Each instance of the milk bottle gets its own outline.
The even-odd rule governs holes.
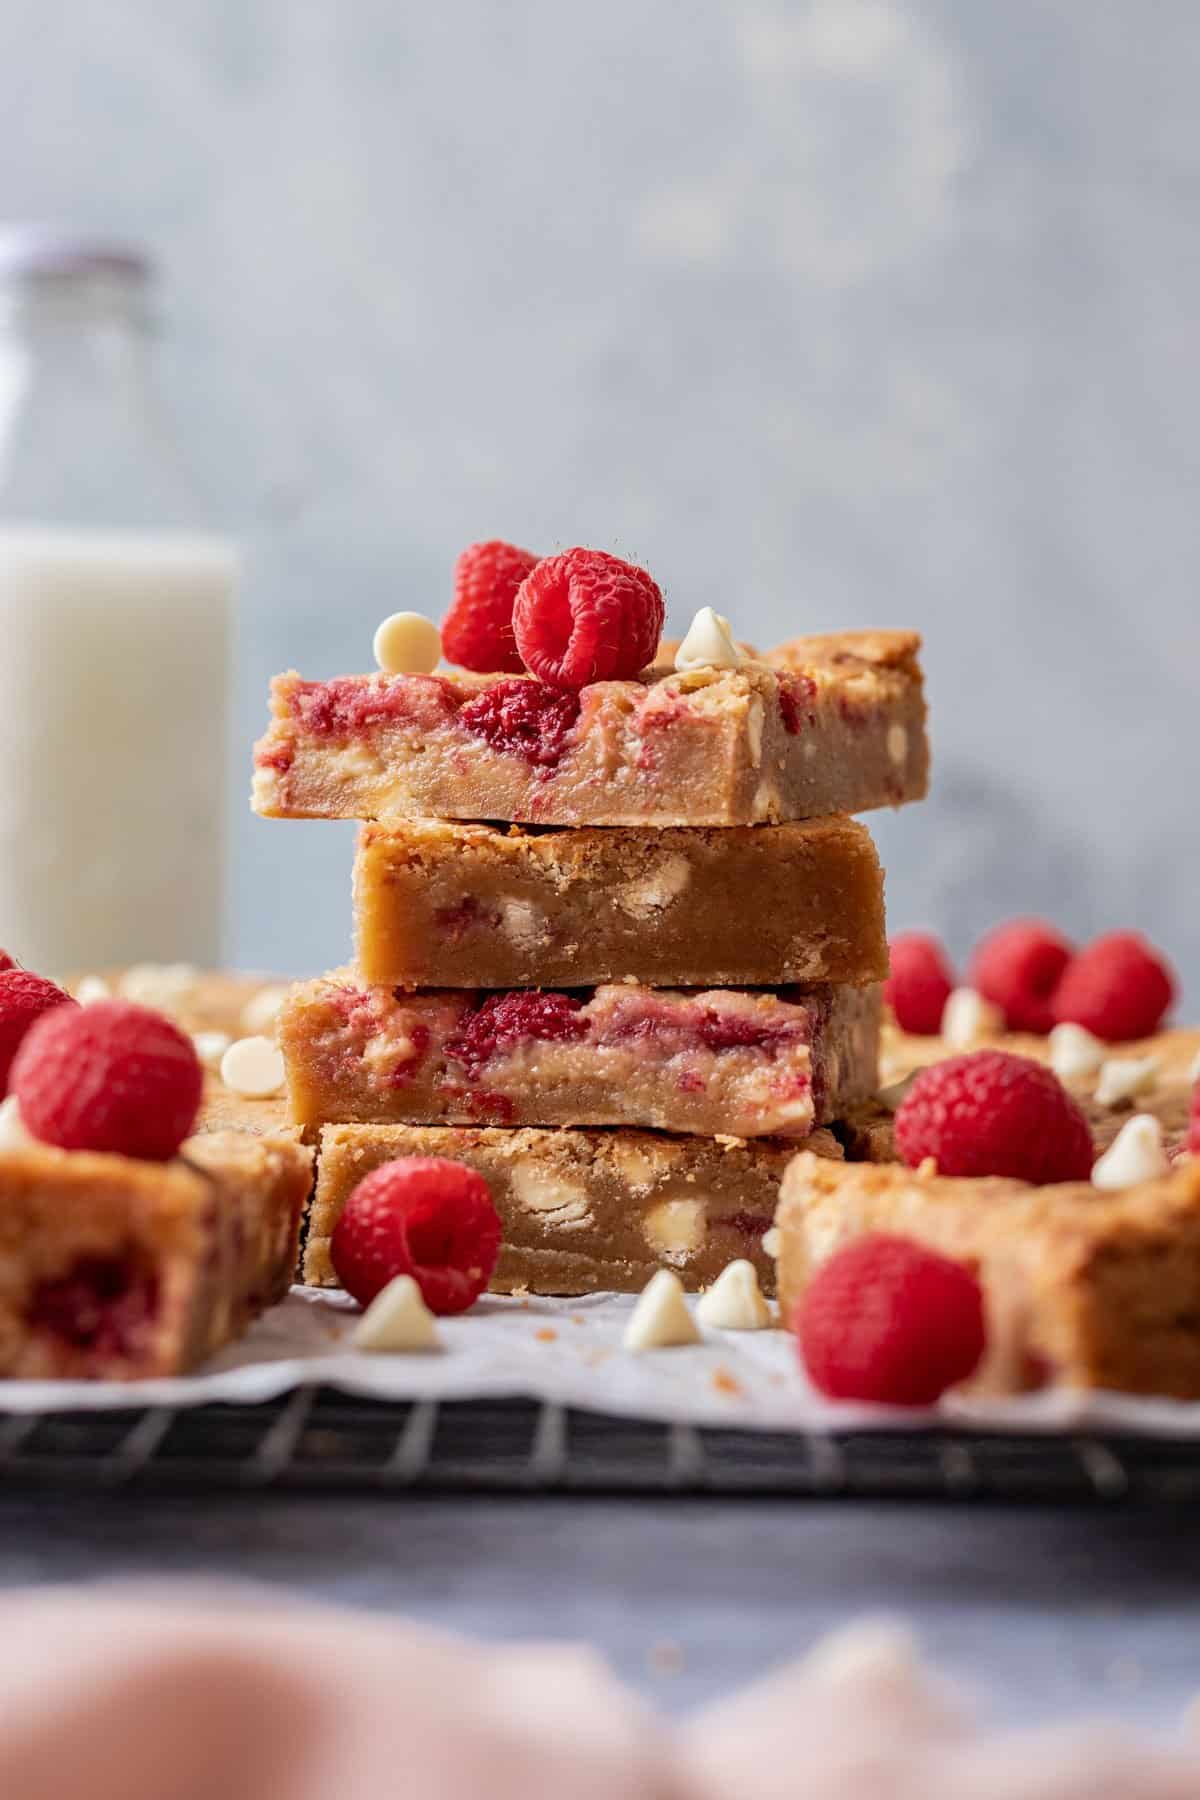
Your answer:
[[[0,946],[42,973],[97,969],[124,962],[218,961],[224,861],[224,761],[234,555],[230,544],[198,527],[200,509],[155,407],[146,360],[146,264],[133,252],[55,232],[0,234]]]

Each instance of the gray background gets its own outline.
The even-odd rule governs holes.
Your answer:
[[[1014,909],[1043,909],[1078,931],[1132,921],[1159,936],[1200,984],[1200,839],[1191,828],[1200,784],[1197,398],[1200,10],[1189,0],[1139,6],[1070,0],[773,0],[439,1],[335,0],[4,0],[0,10],[0,215],[73,218],[144,237],[166,265],[167,375],[195,452],[250,549],[240,675],[232,949],[241,961],[299,969],[336,963],[348,948],[348,833],[340,827],[266,825],[244,815],[244,770],[270,671],[294,663],[312,675],[366,667],[377,617],[401,605],[441,613],[454,552],[469,539],[498,533],[543,550],[583,540],[644,560],[662,581],[677,622],[713,602],[756,639],[850,624],[916,624],[927,634],[938,761],[930,804],[879,822],[895,923],[934,922],[962,949],[978,929]]]

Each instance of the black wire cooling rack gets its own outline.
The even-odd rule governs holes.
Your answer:
[[[768,1433],[662,1424],[528,1401],[382,1403],[349,1397],[333,1389],[309,1387],[264,1404],[17,1415],[0,1413],[0,1490],[228,1490],[597,1493],[1092,1502],[1147,1500],[1193,1503],[1200,1498],[1200,1445],[1140,1437],[880,1431],[828,1435]]]

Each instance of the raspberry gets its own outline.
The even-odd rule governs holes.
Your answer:
[[[478,1173],[460,1163],[437,1157],[401,1158],[378,1167],[352,1190],[334,1229],[330,1247],[334,1269],[343,1286],[365,1307],[397,1275],[408,1274],[415,1279],[430,1310],[439,1315],[457,1314],[469,1308],[488,1285],[498,1257],[503,1228],[486,1183]]]
[[[472,544],[459,555],[454,568],[454,598],[442,627],[442,647],[447,660],[461,667],[484,673],[522,673],[524,668],[513,634],[513,606],[520,585],[540,560],[534,554],[498,539]]]
[[[919,1072],[895,1115],[895,1142],[901,1157],[911,1168],[932,1157],[942,1176],[1003,1176],[1038,1184],[1089,1179],[1094,1153],[1090,1129],[1085,1115],[1050,1069],[1031,1059],[994,1049],[949,1058]]]
[[[1168,964],[1139,933],[1119,930],[1097,938],[1076,955],[1064,973],[1052,997],[1053,1021],[1077,1023],[1105,1041],[1118,1042],[1149,1036],[1157,1030],[1175,997],[1175,979]]]
[[[956,984],[944,950],[938,939],[930,934],[913,931],[898,935],[889,942],[890,974],[883,988],[883,994],[902,1030],[919,1035],[938,1035],[946,1000]]]
[[[485,1063],[498,1053],[503,1053],[523,1040],[570,1041],[583,1037],[588,1026],[579,1016],[582,1001],[562,992],[520,991],[489,995],[476,1010],[465,1018],[454,1038],[446,1044],[446,1055],[461,1063],[473,1078],[477,1077]]]
[[[0,973],[14,969],[18,966],[14,958],[5,951],[0,948]]]
[[[562,759],[581,709],[577,696],[527,679],[496,682],[461,707],[458,716],[460,723],[496,750],[522,756],[533,765],[551,769]]]
[[[128,1360],[142,1351],[158,1310],[159,1292],[157,1280],[149,1273],[139,1272],[130,1262],[117,1257],[86,1256],[79,1259],[64,1276],[38,1284],[26,1310],[29,1323],[36,1330],[65,1341],[72,1348],[98,1357]]]
[[[1187,1140],[1187,1147],[1191,1154],[1200,1157],[1200,1080],[1198,1080],[1193,1093],[1189,1132]]]
[[[910,1406],[931,1405],[950,1387],[968,1378],[980,1362],[986,1343],[983,1298],[977,1278],[963,1265],[900,1236],[872,1232],[835,1253],[818,1268],[796,1310],[793,1325],[802,1362],[814,1386],[831,1398]]]
[[[64,1149],[109,1152],[161,1162],[171,1158],[192,1129],[202,1098],[203,1071],[191,1039],[162,1014],[127,1002],[111,1000],[84,1007],[59,1008],[37,1023],[23,1043],[14,1063],[11,1086],[18,1099],[22,1122],[34,1137]]]
[[[559,688],[577,690],[595,681],[633,677],[655,657],[666,613],[660,589],[646,571],[601,551],[576,548],[541,561],[522,583],[513,610],[513,628],[517,645],[527,668],[540,679]]]
[[[1009,1030],[1046,1034],[1055,1021],[1050,999],[1074,953],[1072,946],[1050,926],[1035,919],[1018,919],[998,927],[977,946],[968,971],[968,984],[1001,1009]]]
[[[19,1047],[27,1031],[44,1013],[64,1005],[74,1007],[74,1003],[66,992],[47,979],[13,967],[0,972],[0,1095],[8,1091],[12,1066]]]

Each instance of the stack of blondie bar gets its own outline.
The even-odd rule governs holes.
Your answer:
[[[876,1091],[880,982],[887,970],[882,874],[870,834],[848,814],[921,798],[929,763],[917,637],[868,632],[802,639],[732,665],[676,668],[666,656],[640,676],[561,691],[526,676],[378,674],[317,682],[286,674],[273,683],[273,722],[256,750],[255,809],[270,817],[362,820],[355,863],[356,967],[293,988],[278,1020],[293,1119],[320,1148],[304,1273],[310,1283],[333,1284],[329,1238],[348,1192],[370,1170],[396,1156],[442,1154],[478,1168],[490,1187],[505,1228],[495,1287],[557,1293],[637,1289],[663,1264],[698,1288],[743,1256],[773,1285],[774,1267],[763,1248],[784,1167],[799,1145],[840,1156],[829,1127]]]

